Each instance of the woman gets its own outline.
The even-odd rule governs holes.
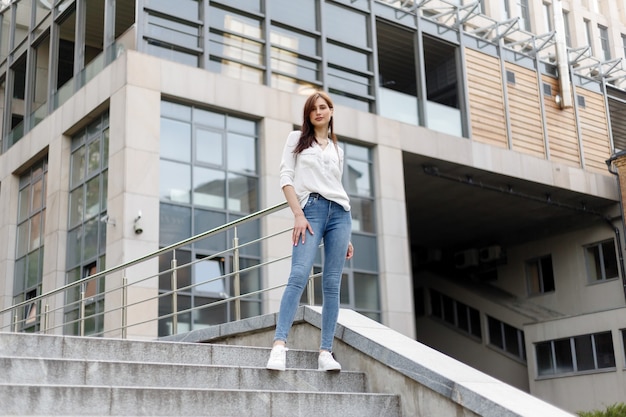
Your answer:
[[[341,371],[341,366],[332,356],[332,347],[339,309],[339,294],[343,267],[346,259],[353,257],[353,247],[350,241],[351,227],[350,200],[342,184],[343,160],[343,150],[338,147],[333,127],[333,104],[329,96],[323,92],[316,92],[309,97],[304,105],[302,130],[290,132],[284,149],[280,169],[280,185],[295,219],[292,235],[292,260],[290,276],[281,300],[273,347],[267,365],[268,370],[286,370],[286,341],[303,291],[306,285],[320,244],[323,239],[324,261],[322,280],[323,299],[321,339],[318,369],[326,371]]]

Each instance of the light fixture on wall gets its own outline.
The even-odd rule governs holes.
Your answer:
[[[563,101],[561,96],[559,95],[561,94],[556,94],[554,99],[555,101],[555,102],[560,109],[563,109]]]
[[[138,213],[138,216],[134,219],[134,223],[133,227],[135,234],[137,234],[138,235],[143,233],[143,228],[141,220],[142,216],[141,209]]]

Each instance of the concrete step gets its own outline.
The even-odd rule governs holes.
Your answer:
[[[180,363],[210,365],[265,367],[269,356],[270,348],[194,343],[130,340],[113,339],[16,333],[2,333],[0,339],[0,357],[40,357],[45,353],[45,358],[78,358],[88,360],[99,360],[168,363]],[[317,351],[296,350],[292,349],[287,352],[287,368],[292,369],[317,369]]]
[[[264,368],[271,348],[155,341],[147,341],[8,333],[0,333],[0,416],[191,416],[320,417],[380,416],[401,417],[400,400],[398,395],[369,393],[365,374],[355,371],[332,373],[317,371],[317,351],[291,350],[287,353],[288,370],[284,372],[270,371]]]
[[[13,357],[0,357],[1,381],[6,384],[35,385],[39,384],[71,386],[132,386],[155,387],[198,388],[235,390],[253,390],[258,389],[280,391],[366,392],[366,379],[363,373],[350,371],[338,373],[323,372],[315,370],[289,370],[285,372],[268,371],[264,368],[202,365],[107,361]]]
[[[0,415],[61,416],[199,416],[309,417],[331,416],[352,417],[400,417],[399,396],[384,394],[305,392],[247,390],[185,389],[105,386],[100,387],[28,385],[16,385],[0,384]]]

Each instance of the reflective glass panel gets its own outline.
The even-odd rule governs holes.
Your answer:
[[[351,197],[351,202],[352,230],[369,233],[375,233],[374,203],[374,201],[370,199]]]
[[[365,72],[369,71],[369,59],[368,54],[360,52],[354,50],[330,43],[327,43],[326,49],[328,60],[334,64],[356,71],[360,71]]]
[[[372,194],[371,187],[370,168],[370,164],[366,162],[351,160],[346,160],[347,165],[344,169],[347,179],[347,193],[365,196],[371,196]]]
[[[227,137],[228,155],[228,169],[231,171],[235,171],[249,173],[256,173],[256,141],[254,137],[245,136],[231,133],[228,133]]]
[[[225,174],[223,171],[199,167],[194,167],[193,201],[195,205],[223,209],[225,208]]]
[[[181,18],[193,21],[198,20],[199,14],[199,4],[198,0],[178,0],[174,1],[170,0],[145,0],[145,7],[161,11],[161,12]]]
[[[237,212],[251,213],[258,210],[256,203],[258,197],[257,194],[257,187],[258,179],[251,177],[229,173],[228,178],[228,209]]]
[[[83,218],[84,208],[84,194],[83,187],[79,187],[70,193],[69,212],[69,226],[70,228],[74,227],[82,222]]]
[[[278,48],[287,50],[296,51],[301,54],[312,56],[318,56],[318,38],[314,36],[293,31],[277,26],[272,26],[270,33],[270,41],[272,45]]]
[[[268,5],[270,6],[269,13],[272,20],[283,22],[299,28],[311,31],[317,30],[317,23],[316,0],[300,0],[296,1],[290,0],[272,0]]]
[[[196,144],[195,157],[198,162],[200,162],[218,166],[223,166],[223,156],[222,133],[203,129],[196,129]]]
[[[84,180],[86,168],[85,163],[85,148],[81,147],[80,149],[72,153],[71,160],[71,171],[70,186],[73,187],[80,183]]]
[[[168,43],[192,49],[200,47],[199,40],[199,27],[195,25],[191,25],[154,15],[148,13],[147,18],[147,25],[146,36],[166,41]]]
[[[190,166],[186,164],[160,160],[160,198],[163,200],[182,203],[190,203],[191,178],[191,173]]]
[[[225,115],[209,111],[203,109],[193,108],[193,119],[194,123],[217,128],[222,129],[225,127],[226,118]]]
[[[324,28],[329,38],[342,41],[344,43],[365,48],[369,47],[369,39],[368,34],[369,20],[366,14],[360,13],[348,8],[326,2],[324,6]]]
[[[358,309],[375,310],[379,310],[378,289],[378,278],[376,275],[354,272],[355,306]]]
[[[19,203],[18,222],[21,222],[27,218],[30,212],[30,195],[31,187],[27,186],[19,191]]]
[[[191,123],[183,122],[165,118],[161,118],[160,155],[165,158],[188,162],[191,160]]]
[[[87,182],[86,187],[86,218],[89,218],[99,214],[100,210],[100,177],[96,177]]]

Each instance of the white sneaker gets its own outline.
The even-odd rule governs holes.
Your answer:
[[[286,351],[289,349],[284,346],[278,345],[272,348],[269,359],[267,363],[266,368],[272,370],[285,371],[286,367]]]
[[[318,370],[327,371],[341,371],[341,365],[334,359],[333,354],[327,351],[324,351],[320,353],[318,360]]]

